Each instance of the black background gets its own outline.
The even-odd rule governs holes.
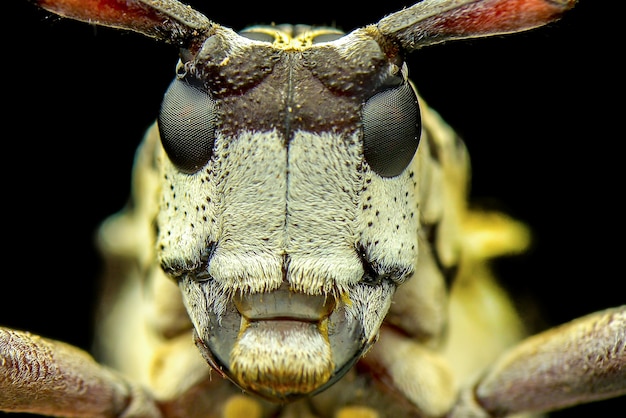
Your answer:
[[[623,183],[621,145],[623,138],[623,37],[612,36],[602,3],[584,0],[559,22],[522,34],[446,44],[418,51],[409,58],[410,73],[423,97],[453,125],[468,144],[474,169],[472,192],[474,200],[504,209],[533,227],[534,247],[526,256],[503,260],[495,265],[504,284],[521,303],[532,297],[539,307],[538,315],[528,315],[540,327],[557,324],[593,311],[626,303],[622,263],[624,258]],[[4,162],[3,166],[4,269],[0,289],[0,325],[29,330],[89,349],[93,306],[99,263],[91,242],[99,220],[123,207],[128,194],[134,149],[157,112],[161,98],[174,73],[177,50],[139,35],[51,17],[24,0],[10,2],[3,27]],[[235,29],[257,23],[283,23],[334,24],[347,31],[372,22],[409,4],[390,0],[377,5],[353,2],[318,1],[314,3],[256,2],[249,4],[193,1],[194,6],[215,21]],[[554,413],[552,417],[615,416],[610,411],[626,409],[624,397]]]

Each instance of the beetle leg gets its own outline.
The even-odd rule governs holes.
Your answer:
[[[524,411],[546,412],[626,394],[626,305],[597,312],[577,319],[528,338],[502,355],[473,388],[467,390],[462,396],[450,417],[499,417]]]
[[[453,374],[446,361],[434,351],[388,328],[382,327],[380,333],[380,337],[378,341],[361,361],[370,367],[373,374],[380,380],[387,390],[394,392],[407,399],[422,413],[426,416],[441,416],[451,408],[457,392],[457,385]]]
[[[86,352],[70,345],[28,333],[0,327],[0,410],[11,412],[25,412],[56,416],[100,418],[154,418],[161,417],[161,413],[148,393],[124,379],[111,370],[99,364]]]

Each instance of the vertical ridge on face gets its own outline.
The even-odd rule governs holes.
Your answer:
[[[355,250],[361,225],[360,208],[360,196],[363,186],[361,168],[362,149],[358,134],[347,136],[329,133],[316,134],[301,130],[296,132],[289,146],[289,169],[287,197],[286,251],[288,262],[287,280],[294,289],[312,294],[339,292],[360,281],[364,273],[360,259]]]

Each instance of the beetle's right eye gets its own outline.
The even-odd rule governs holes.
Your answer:
[[[175,79],[171,84],[165,94],[158,119],[158,124],[162,145],[172,163],[182,172],[192,174],[204,167],[211,157],[215,138],[216,110],[215,102],[208,93],[184,80]]]
[[[365,102],[362,112],[363,134],[363,150],[365,159],[375,173],[383,177],[394,177],[403,172],[413,159],[419,144],[421,131],[421,123],[418,100],[415,92],[408,81],[400,83],[391,83],[391,87],[376,93]]]

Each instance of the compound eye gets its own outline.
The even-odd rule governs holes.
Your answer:
[[[393,177],[401,174],[410,163],[418,147],[421,131],[421,121],[417,96],[411,85],[407,81],[402,84],[380,91],[366,101],[362,111],[364,156],[371,169],[382,177]]]
[[[158,124],[162,145],[172,163],[181,171],[188,174],[192,174],[204,167],[211,157],[215,139],[216,109],[215,102],[207,92],[183,79],[176,78],[170,85],[165,94],[158,119]]]

